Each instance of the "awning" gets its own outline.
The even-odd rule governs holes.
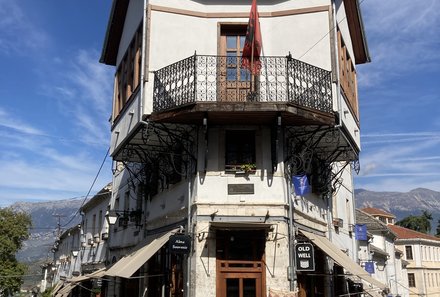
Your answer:
[[[60,282],[59,280],[53,289],[52,292],[52,296],[53,296],[61,289],[64,284],[64,281],[60,280]]]
[[[387,289],[386,285],[370,276],[369,273],[360,266],[333,244],[325,237],[301,230],[301,233],[305,235],[312,242],[341,266],[352,274],[362,279],[373,286],[383,290]],[[366,291],[370,291],[367,288]]]
[[[65,284],[65,286],[61,289],[58,292],[55,296],[58,297],[66,297],[70,294],[71,290],[76,287],[76,284],[70,283],[69,284]]]
[[[150,237],[145,246],[139,249],[133,253],[124,257],[117,262],[104,273],[105,275],[110,276],[116,276],[120,277],[129,278],[146,262],[169,240],[170,236],[178,230],[177,228],[166,233],[158,234]]]
[[[76,283],[91,279],[98,278],[102,278],[105,274],[105,268],[101,268],[89,274],[83,275],[78,276],[71,279],[70,282],[72,283]]]

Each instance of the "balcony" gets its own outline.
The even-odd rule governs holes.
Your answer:
[[[149,119],[156,122],[195,123],[200,123],[202,118],[208,116],[211,123],[259,124],[272,122],[277,116],[281,116],[285,125],[333,125],[335,120],[333,110],[331,72],[294,59],[289,56],[283,57],[261,57],[261,72],[257,75],[251,75],[248,70],[240,68],[242,57],[194,55],[185,59],[155,71],[153,98],[153,113]]]

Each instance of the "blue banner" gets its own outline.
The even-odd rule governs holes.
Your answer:
[[[364,224],[356,224],[355,227],[355,239],[358,240],[368,240],[367,235],[367,226]]]
[[[370,274],[371,274],[375,273],[374,262],[370,261],[369,262],[365,262],[365,270]]]
[[[300,196],[304,196],[306,194],[310,193],[311,188],[310,187],[308,180],[307,175],[297,175],[292,177],[292,183],[294,187],[295,194]]]

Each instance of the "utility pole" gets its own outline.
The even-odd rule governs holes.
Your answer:
[[[57,218],[57,237],[59,238],[61,234],[61,226],[60,221],[62,217],[66,217],[65,215],[57,214],[52,214],[54,215],[52,216]]]

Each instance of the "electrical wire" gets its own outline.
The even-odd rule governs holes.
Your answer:
[[[93,188],[98,177],[109,154],[110,148],[111,147],[109,147],[102,162],[98,171],[87,193],[84,199],[83,200],[81,205],[75,213],[70,219],[67,223],[59,227],[65,227],[70,224],[79,213],[81,208],[83,207],[90,193]]]
[[[302,58],[303,57],[316,46],[322,41],[323,41],[325,37],[327,37],[330,33],[331,32],[337,27],[335,26],[334,25],[331,29],[314,44],[307,50],[301,55],[298,58],[298,60]],[[346,21],[346,16],[345,16],[336,24],[338,25],[344,21],[345,19]],[[359,6],[365,1],[363,0],[362,0],[359,2]]]

